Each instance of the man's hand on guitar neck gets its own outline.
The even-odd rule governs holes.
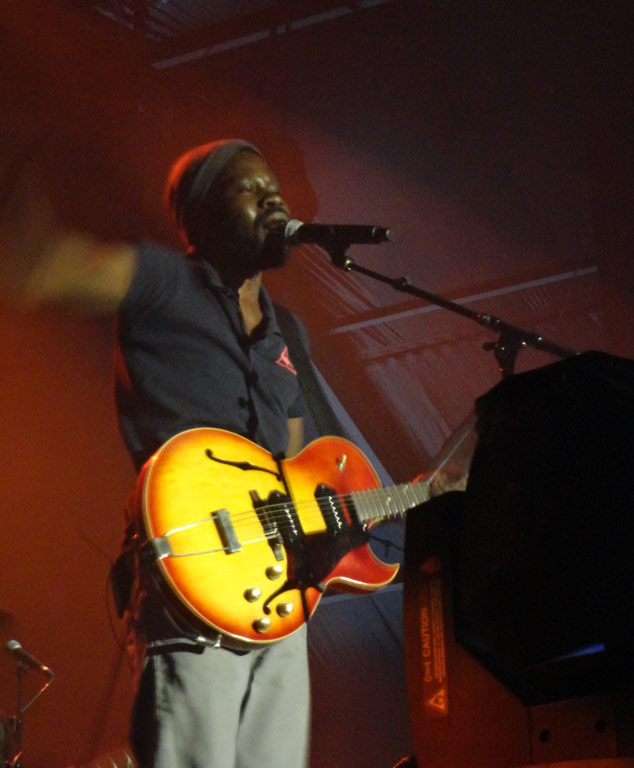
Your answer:
[[[449,462],[444,465],[434,470],[423,473],[416,479],[430,483],[429,484],[430,493],[431,497],[436,497],[450,491],[465,491],[468,478],[468,471],[457,462]]]

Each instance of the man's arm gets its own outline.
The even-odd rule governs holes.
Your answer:
[[[135,249],[129,244],[107,244],[87,234],[65,228],[59,222],[44,183],[37,169],[31,168],[16,183],[0,212],[0,291],[3,300],[19,308],[30,308],[47,304],[65,305],[96,313],[114,312],[127,292],[135,270]]]
[[[136,257],[134,247],[125,243],[104,243],[85,233],[67,231],[56,233],[47,244],[46,248],[30,273],[24,287],[24,299],[27,307],[54,304],[96,313],[111,313],[115,312],[126,293],[134,275]]]

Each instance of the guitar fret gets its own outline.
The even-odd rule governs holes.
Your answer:
[[[372,519],[371,509],[370,511],[369,493],[367,489],[353,493],[356,500],[358,497],[357,514],[360,522],[364,523]]]
[[[351,500],[353,504],[356,517],[359,522],[363,522],[364,518],[363,513],[363,503],[360,490],[349,494]]]
[[[413,485],[412,488],[417,497],[418,503],[422,503],[428,501],[430,497],[429,485],[424,482],[418,482]]]
[[[389,508],[389,518],[401,517],[405,510],[402,499],[402,491],[400,486],[396,486],[390,489],[391,502]]]
[[[399,494],[401,505],[400,513],[402,517],[410,507],[409,499],[408,499],[405,486],[401,485],[399,488]]]
[[[396,486],[391,489],[390,498],[389,517],[391,518],[402,517],[406,509],[402,497],[402,490],[400,486]]]
[[[370,496],[371,504],[373,511],[372,519],[379,519],[385,516],[385,513],[382,505],[380,502],[379,496],[383,489],[379,488],[377,489],[373,489],[369,491]]]
[[[364,521],[370,521],[374,518],[373,507],[373,503],[372,492],[369,488],[364,491],[364,502],[365,506],[364,517]]]
[[[393,509],[392,513],[392,517],[402,516],[405,511],[405,506],[403,502],[402,491],[399,485],[392,489]]]
[[[359,522],[363,523],[374,520],[381,520],[401,517],[410,509],[428,500],[429,492],[427,484],[423,483],[409,484],[410,483],[388,488],[381,487],[352,492],[351,496],[355,506]]]
[[[399,513],[394,507],[394,498],[393,489],[387,490],[383,489],[384,503],[384,517],[391,518],[395,517]]]
[[[416,494],[412,485],[408,484],[406,488],[406,494],[407,498],[410,502],[409,507],[410,508],[417,506],[419,502]]]
[[[374,490],[374,498],[376,502],[377,513],[376,516],[377,519],[386,519],[392,517],[393,513],[391,503],[392,500],[391,489],[386,489],[381,487]]]

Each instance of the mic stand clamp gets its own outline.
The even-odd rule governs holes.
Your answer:
[[[506,377],[513,374],[517,356],[520,350],[528,346],[541,350],[562,358],[576,356],[578,352],[550,340],[536,333],[512,325],[493,315],[486,313],[479,313],[412,285],[410,279],[404,276],[393,278],[359,265],[346,253],[351,244],[344,242],[335,242],[325,249],[334,264],[346,272],[355,271],[392,286],[396,290],[412,295],[467,318],[490,330],[499,333],[497,341],[483,343],[484,350],[494,352],[502,377]]]
[[[351,245],[348,243],[338,241],[324,249],[329,255],[333,263],[342,270],[347,272],[353,270],[355,266],[354,260],[347,255],[347,250]]]

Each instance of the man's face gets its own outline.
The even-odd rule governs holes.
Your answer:
[[[250,275],[267,268],[283,266],[288,260],[289,248],[284,245],[281,237],[266,237],[274,233],[282,234],[290,215],[288,208],[280,194],[278,181],[266,161],[260,156],[248,151],[240,151],[230,159],[217,179],[215,200],[212,215],[214,232],[219,238],[214,250],[222,258],[231,258]]]

